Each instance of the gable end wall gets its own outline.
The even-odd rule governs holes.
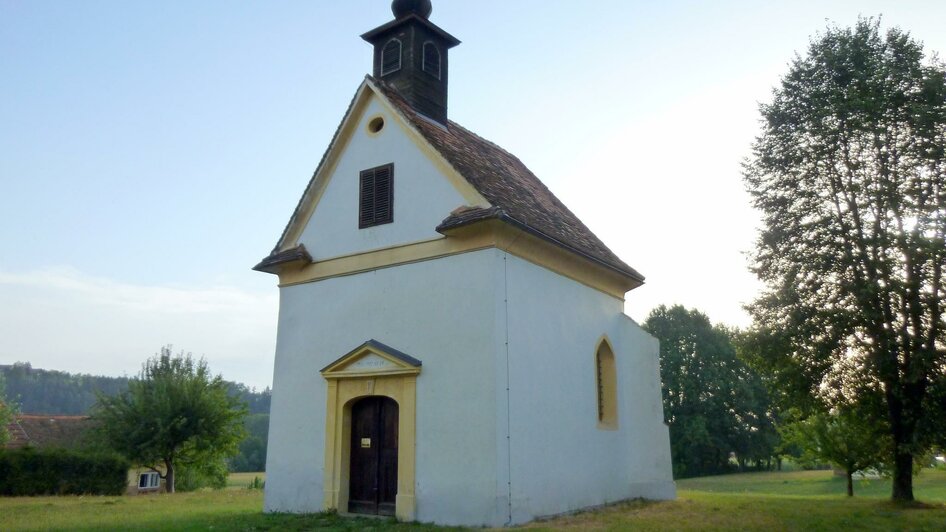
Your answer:
[[[372,93],[364,109],[349,118],[356,124],[349,140],[342,146],[335,165],[326,176],[327,183],[298,240],[317,261],[401,245],[443,238],[434,228],[455,209],[469,203],[431,159],[430,154],[419,148],[389,107],[381,103]],[[388,164],[394,165],[393,223],[358,229],[359,176],[361,171]],[[385,127],[374,135],[367,130],[367,123],[380,115],[385,121]]]

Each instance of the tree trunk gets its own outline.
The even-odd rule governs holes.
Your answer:
[[[890,419],[894,457],[894,466],[892,488],[892,500],[900,502],[914,501],[912,481],[913,469],[913,454],[909,451],[907,446],[911,441],[915,431],[915,424],[906,422],[904,408],[904,404],[889,384],[886,394],[889,419]]]
[[[897,451],[895,453],[895,457],[893,477],[892,498],[895,501],[914,501],[913,486],[912,482],[913,476],[913,453]]]
[[[172,461],[168,460],[165,461],[166,469],[165,479],[166,483],[166,492],[171,494],[175,493],[175,482],[174,469]]]
[[[846,470],[847,488],[847,495],[852,498],[854,494],[853,485],[853,471],[849,469]]]

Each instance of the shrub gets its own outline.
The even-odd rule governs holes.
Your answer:
[[[63,495],[95,494],[100,495],[119,495],[125,492],[127,484],[127,476],[130,465],[125,459],[114,455],[86,453],[61,449],[36,449],[28,447],[17,450],[0,451],[0,495],[10,496]]]
[[[176,487],[177,491],[186,492],[207,488],[214,489],[221,489],[226,487],[228,472],[225,461],[221,459],[215,459],[196,464],[183,464],[178,466],[176,472]]]
[[[265,481],[261,480],[260,476],[254,476],[253,480],[248,484],[247,489],[250,490],[263,490],[265,487]]]

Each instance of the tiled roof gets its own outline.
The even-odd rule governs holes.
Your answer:
[[[85,432],[89,429],[92,422],[88,416],[31,415],[18,415],[15,420],[8,425],[8,429],[11,436],[5,447],[9,449],[21,448],[28,445],[38,447],[60,447],[65,448],[74,447],[82,443]]]
[[[450,121],[446,127],[416,113],[407,101],[388,85],[373,78],[369,78],[438,152],[492,205],[492,209],[480,209],[476,212],[466,211],[459,216],[453,215],[444,220],[439,230],[489,218],[505,219],[555,243],[642,281],[643,276],[620,259],[577,218],[518,158],[491,142]]]
[[[7,425],[7,430],[9,437],[9,439],[3,448],[12,449],[18,449],[27,446],[30,442],[29,436],[27,434],[19,424],[14,420]]]
[[[395,89],[371,76],[367,76],[367,82],[376,87],[425,138],[491,205],[489,209],[475,208],[457,211],[446,218],[436,229],[442,231],[488,219],[499,219],[517,226],[573,252],[618,271],[640,282],[645,279],[642,275],[619,258],[599,239],[516,157],[495,144],[473,133],[451,120],[446,127],[417,113]],[[335,143],[344,123],[343,119],[304,194],[271,255],[263,260],[255,269],[263,271],[273,271],[267,267],[284,258],[283,254],[294,253],[294,249],[280,250],[292,224],[296,222],[308,193]],[[346,118],[355,104],[357,92],[346,112]]]

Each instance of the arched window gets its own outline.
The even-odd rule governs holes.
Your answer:
[[[423,49],[423,70],[440,80],[441,77],[441,58],[440,53],[435,44],[431,42],[425,42]]]
[[[401,69],[402,42],[397,39],[393,39],[387,42],[382,50],[382,55],[381,60],[382,64],[381,71],[381,77]]]
[[[616,367],[614,354],[607,339],[602,339],[598,346],[595,358],[596,374],[598,428],[613,429],[617,428],[617,384]]]

